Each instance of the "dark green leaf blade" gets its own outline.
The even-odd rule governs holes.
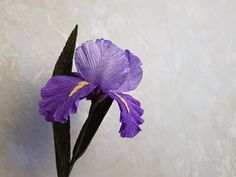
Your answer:
[[[73,59],[76,42],[78,26],[77,24],[71,33],[60,56],[59,55],[59,59],[58,59],[53,72],[53,76],[58,75],[71,75],[72,73],[72,69]]]
[[[89,115],[81,130],[78,138],[75,144],[73,151],[73,156],[70,165],[70,171],[71,171],[76,160],[77,160],[83,155],[91,141],[98,129],[102,121],[110,107],[113,101],[113,99],[109,97],[106,97],[102,102],[98,103],[97,102],[99,98],[97,97],[92,100],[92,104],[90,108]]]
[[[54,142],[55,146],[55,151],[56,161],[57,171],[58,177],[68,177],[69,173],[70,153],[70,121],[68,120],[66,124],[58,123],[53,123]],[[78,26],[76,25],[74,29],[70,35],[56,64],[53,72],[53,76],[60,75],[71,75],[72,73],[72,66],[74,53],[76,42],[77,32]]]
[[[68,119],[68,122],[64,124],[60,123],[53,123],[54,142],[55,148],[56,163],[57,169],[57,173],[58,177],[68,177],[69,164],[70,160],[70,122]]]

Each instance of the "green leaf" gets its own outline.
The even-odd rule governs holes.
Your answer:
[[[99,96],[92,99],[92,104],[90,108],[89,115],[81,130],[78,138],[75,144],[73,151],[73,156],[70,165],[70,169],[69,173],[71,171],[75,162],[83,155],[91,141],[99,127],[102,121],[110,107],[112,103],[113,99],[109,97],[106,97],[101,103],[99,100]]]
[[[59,123],[53,123],[54,142],[55,146],[55,151],[56,161],[57,171],[58,177],[68,177],[69,173],[70,155],[70,123],[69,118],[68,120],[65,124]],[[74,29],[70,35],[56,64],[53,72],[53,76],[58,75],[71,75],[72,73],[72,66],[74,53],[76,42],[77,32],[78,26],[76,25]]]
[[[74,52],[76,43],[76,39],[77,35],[78,26],[77,24],[71,33],[60,56],[59,55],[59,59],[58,59],[53,72],[53,76],[58,75],[71,75],[72,73],[72,68]]]
[[[70,122],[68,119],[68,122],[64,124],[60,123],[53,123],[54,142],[55,146],[55,153],[56,159],[57,173],[58,177],[68,177],[68,173],[70,160]]]

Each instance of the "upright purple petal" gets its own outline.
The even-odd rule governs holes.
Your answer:
[[[95,83],[96,79],[96,74],[97,68],[102,58],[102,54],[100,49],[98,45],[93,41],[88,41],[82,44],[83,45],[76,49],[75,56],[75,62],[77,70],[80,76],[84,79],[92,83]]]
[[[119,88],[114,91],[119,92],[127,92],[136,89],[140,82],[142,78],[143,74],[143,72],[141,66],[142,64],[139,58],[131,53],[129,50],[125,50],[126,55],[129,61],[129,71],[125,81]]]
[[[101,50],[102,52],[102,62],[99,64],[97,72],[97,83],[103,91],[112,90],[114,90],[120,87],[126,79],[129,68],[129,62],[127,57],[124,51],[123,51],[110,41],[109,40],[97,39],[96,42]]]
[[[118,102],[121,113],[120,114],[120,121],[122,124],[119,132],[121,137],[126,137],[131,138],[138,134],[139,131],[141,131],[141,128],[138,126],[144,122],[144,121],[141,117],[143,114],[143,109],[139,106],[141,106],[140,102],[129,95],[121,93],[111,92],[110,92],[106,94],[110,95],[109,96]]]
[[[98,85],[101,90],[105,91],[110,90],[114,90],[118,88],[122,85],[126,78],[129,68],[129,62],[126,53],[119,48],[109,40],[99,39],[95,41],[90,41],[86,42],[76,49],[76,56],[75,54],[76,65],[78,72],[84,79],[89,81]]]
[[[77,112],[77,105],[80,99],[84,98],[86,96],[95,89],[96,86],[94,85],[84,81],[76,77],[68,76],[56,76],[52,78],[47,82],[46,86],[41,89],[41,94],[42,100],[40,100],[39,105],[39,111],[41,115],[45,116],[47,121],[65,123],[67,120],[69,115],[73,114]]]

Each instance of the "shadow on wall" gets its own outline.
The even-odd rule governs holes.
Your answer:
[[[15,174],[19,176],[35,176],[35,174],[48,174],[56,173],[54,168],[47,172],[45,166],[47,166],[54,161],[53,141],[51,124],[47,123],[39,114],[38,111],[39,89],[40,89],[39,84],[35,84],[30,81],[25,79],[21,74],[20,69],[22,63],[20,63],[20,56],[4,56],[1,58],[0,69],[1,73],[0,80],[1,81],[0,88],[1,92],[0,103],[0,110],[1,114],[0,119],[0,163],[1,169],[0,176],[6,175],[11,176]],[[1,175],[1,173],[5,174]]]

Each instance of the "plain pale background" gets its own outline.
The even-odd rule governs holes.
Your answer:
[[[38,113],[39,90],[51,76],[52,70],[69,34],[76,24],[80,25],[77,46],[89,39],[103,38],[110,39],[123,49],[127,48],[140,57],[143,63],[144,77],[139,87],[132,93],[134,97],[140,100],[145,111],[143,130],[138,136],[132,139],[123,139],[119,137],[118,131],[120,126],[118,105],[114,103],[87,151],[74,167],[71,177],[236,177],[236,44],[236,0],[83,0],[0,0],[0,177],[56,177],[52,131],[51,124],[46,122]],[[72,117],[72,143],[73,143],[87,115],[90,102],[82,101],[79,107],[79,113]]]

